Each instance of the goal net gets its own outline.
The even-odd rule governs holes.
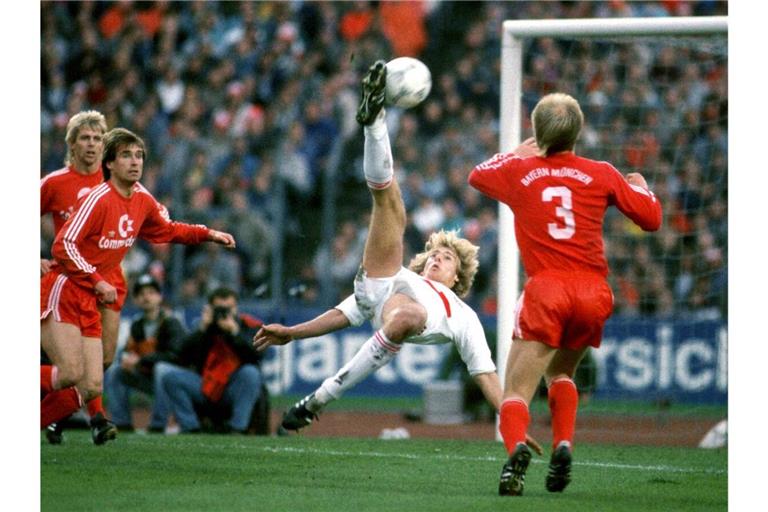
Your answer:
[[[609,208],[604,225],[606,251],[611,273],[609,278],[615,297],[615,311],[605,330],[603,343],[583,364],[580,387],[597,398],[650,401],[660,404],[727,404],[727,130],[727,26],[725,17],[505,21],[502,54],[500,151],[511,151],[522,140],[533,135],[529,116],[537,100],[551,91],[567,92],[580,102],[586,123],[575,151],[591,159],[609,161],[623,173],[641,172],[663,204],[664,224],[658,233],[644,233],[614,208]],[[512,212],[500,204],[499,267],[498,368],[503,373],[512,336],[512,312],[524,279],[514,238]]]

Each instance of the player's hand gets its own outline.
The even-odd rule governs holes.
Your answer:
[[[231,234],[211,229],[209,231],[208,240],[224,246],[228,248],[235,248],[236,244],[234,237]]]
[[[539,149],[536,143],[535,138],[531,137],[522,142],[512,153],[519,157],[524,158],[539,155]]]
[[[294,339],[291,333],[291,328],[283,325],[276,323],[262,326],[253,338],[253,347],[260,352],[266,350],[269,346],[284,345],[288,343]]]
[[[116,288],[107,282],[103,280],[97,283],[94,288],[96,295],[100,302],[106,304],[110,304],[115,302],[117,298],[117,292]]]
[[[49,272],[51,268],[53,262],[52,261],[47,259],[41,258],[40,262],[41,276]]]
[[[543,455],[543,450],[539,443],[532,437],[530,435],[526,434],[526,444],[532,449],[539,455]]]
[[[629,173],[626,177],[626,181],[631,185],[639,186],[648,190],[648,186],[646,181],[644,177],[639,173]]]

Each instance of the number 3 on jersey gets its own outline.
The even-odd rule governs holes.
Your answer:
[[[551,202],[556,197],[560,198],[561,206],[557,206],[555,210],[555,214],[564,220],[565,227],[560,227],[556,222],[548,223],[548,231],[551,237],[558,240],[570,239],[575,234],[575,218],[572,209],[572,194],[570,189],[564,186],[551,186],[542,190],[542,202]]]

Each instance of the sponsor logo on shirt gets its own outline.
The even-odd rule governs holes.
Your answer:
[[[103,236],[99,239],[98,246],[103,249],[120,249],[132,246],[135,242],[135,237],[128,234],[134,231],[133,225],[133,221],[126,213],[120,217],[118,224],[118,233],[122,239],[114,239],[114,231],[108,231],[108,237]]]

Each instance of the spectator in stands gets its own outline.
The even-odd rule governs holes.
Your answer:
[[[251,425],[254,408],[258,400],[267,398],[260,366],[261,355],[252,348],[251,341],[257,329],[263,323],[258,319],[238,311],[238,296],[234,291],[222,287],[211,292],[204,307],[198,328],[184,339],[177,359],[178,365],[166,370],[162,378],[162,385],[169,398],[174,415],[183,433],[193,433],[202,431],[201,417],[222,421],[221,429],[225,432],[246,433]]]
[[[688,11],[726,14],[727,3],[571,2],[487,2],[474,5],[452,2],[407,6],[362,1],[305,3],[293,9],[290,3],[143,2],[91,3],[45,2],[41,4],[41,154],[42,168],[54,168],[63,157],[61,122],[69,113],[90,108],[100,100],[109,125],[134,125],[158,146],[157,196],[184,182],[184,194],[172,207],[208,221],[217,175],[232,166],[220,164],[236,146],[246,158],[215,192],[216,205],[231,205],[239,183],[246,179],[253,208],[271,221],[276,176],[285,175],[291,207],[285,229],[318,240],[321,227],[312,211],[325,190],[318,178],[327,170],[330,132],[343,146],[337,177],[356,167],[362,151],[354,118],[360,65],[383,55],[398,56],[403,43],[431,67],[434,89],[424,104],[401,113],[391,109],[390,120],[400,119],[400,128],[390,126],[397,173],[403,172],[403,193],[409,219],[419,207],[419,181],[439,207],[448,194],[461,205],[469,222],[486,203],[452,185],[466,180],[453,172],[498,150],[498,127],[500,22],[505,19],[573,18],[647,14],[676,16]],[[696,46],[598,44],[590,41],[566,44],[546,39],[526,49],[522,117],[527,118],[538,99],[553,88],[570,91],[586,109],[592,126],[586,126],[581,142],[586,153],[624,168],[644,162],[656,171],[649,183],[664,179],[673,188],[677,179],[683,188],[670,190],[672,197],[683,194],[679,212],[670,200],[666,223],[673,224],[683,254],[695,255],[698,233],[684,208],[696,205],[708,225],[727,226],[727,210],[716,201],[727,202],[727,61]],[[367,200],[354,176],[337,181],[337,206],[345,218]],[[407,37],[388,42],[399,11],[420,10]],[[315,248],[285,262],[285,275],[296,275],[311,261]],[[431,160],[448,185],[436,193],[424,171]],[[676,260],[663,259],[667,283],[676,281]],[[182,281],[193,271],[188,269],[169,290],[177,300]],[[170,88],[161,86],[172,66],[179,71]],[[688,158],[699,164],[699,176],[687,176]],[[715,245],[724,253],[727,240],[718,228]],[[244,279],[243,295],[252,293],[256,280]],[[92,76],[107,64],[111,72],[97,80]],[[641,134],[628,117],[648,124]],[[725,257],[714,271],[727,272]],[[239,254],[242,273],[251,266]],[[620,104],[623,97],[634,105],[628,109]],[[530,122],[524,121],[523,132],[530,132]],[[194,156],[203,151],[208,159]]]
[[[130,397],[136,389],[154,397],[148,431],[153,432],[164,432],[171,409],[168,398],[160,383],[164,366],[160,362],[171,363],[175,361],[185,330],[181,322],[162,306],[163,298],[160,285],[152,276],[145,274],[138,278],[133,287],[133,301],[143,311],[131,324],[129,338],[125,347],[118,355],[115,363],[105,373],[105,391],[109,413],[120,431],[133,431],[133,425],[130,403]]]
[[[207,248],[202,248],[188,261],[188,270],[199,282],[203,290],[207,293],[226,284],[230,286],[236,294],[241,292],[243,271],[241,259],[231,251],[208,250]],[[226,226],[222,219],[214,219],[210,222],[210,226]]]

